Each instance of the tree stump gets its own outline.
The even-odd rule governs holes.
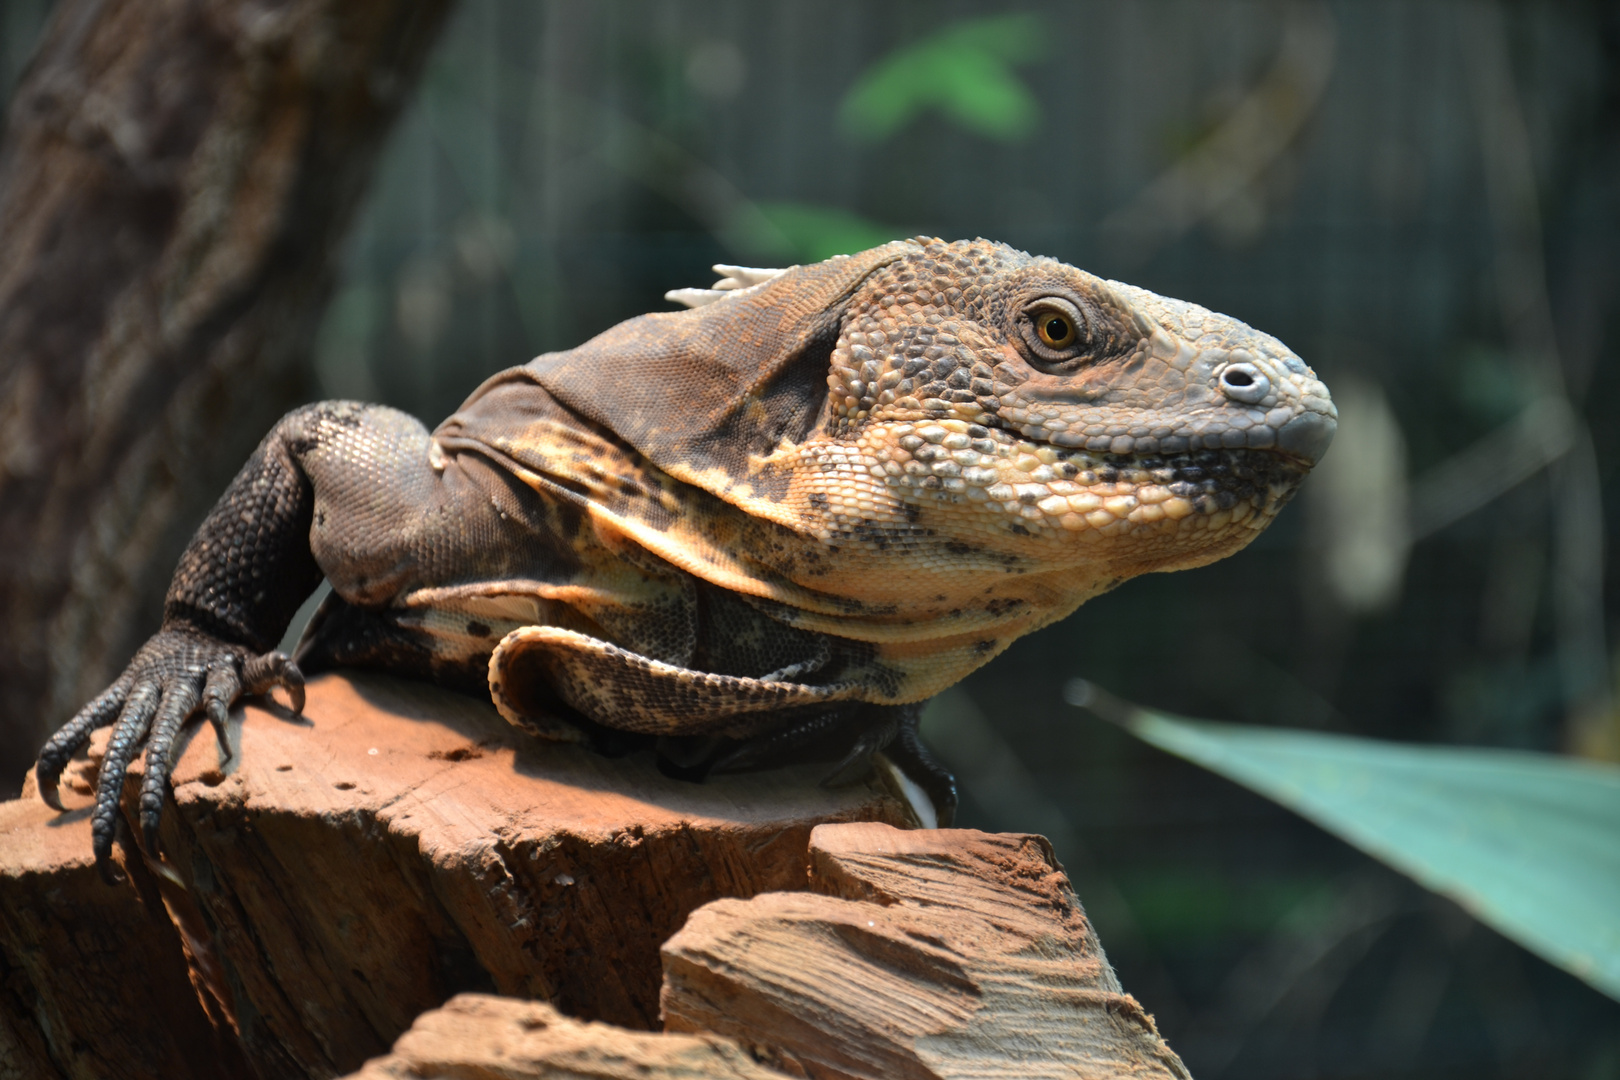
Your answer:
[[[804,887],[809,832],[817,823],[866,819],[908,824],[908,810],[876,782],[833,790],[818,786],[824,765],[686,783],[662,776],[646,754],[611,761],[577,747],[542,743],[507,725],[487,702],[418,683],[356,673],[313,680],[303,718],[252,705],[230,725],[234,755],[225,763],[206,724],[191,732],[176,767],[160,845],[184,889],[166,890],[192,960],[192,975],[239,1031],[248,1056],[265,1077],[333,1076],[383,1052],[417,1015],[463,990],[546,999],[570,1015],[644,1029],[657,1026],[661,945],[696,907],[717,898]],[[61,901],[64,912],[135,902],[138,891],[155,892],[154,879],[127,850],[124,861],[134,885],[111,891],[92,879],[80,810],[59,831],[56,856],[83,882]],[[6,808],[23,819],[25,835],[8,841],[0,871],[0,906],[48,888],[13,857],[54,828],[31,792]],[[72,1002],[102,949],[76,960],[65,946],[21,993],[38,1001]],[[50,1037],[116,1048],[123,1033],[82,1012]],[[3,941],[6,964],[38,947],[43,928],[21,927]],[[92,760],[65,776],[64,796],[89,798]],[[139,998],[145,975],[132,955],[122,993]],[[125,811],[132,819],[138,778],[132,768]],[[153,1071],[114,1068],[102,1075],[151,1076]],[[108,969],[97,983],[118,983],[120,973]]]
[[[923,829],[878,778],[834,791],[820,787],[821,765],[688,784],[662,776],[647,753],[611,760],[576,747],[542,743],[505,724],[486,701],[375,674],[327,675],[311,683],[304,717],[258,704],[232,718],[227,757],[203,724],[182,745],[161,837],[162,864],[124,843],[120,885],[103,885],[92,863],[86,810],[53,817],[33,792],[0,807],[0,1077],[328,1077],[366,1065],[364,1076],[639,1077],[1186,1077],[1143,1009],[1122,991],[1044,838]],[[87,804],[103,738],[64,777],[64,794]],[[131,770],[124,812],[132,818],[140,770]]]

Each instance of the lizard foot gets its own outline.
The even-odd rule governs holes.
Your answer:
[[[67,763],[98,728],[116,723],[100,771],[92,819],[93,850],[103,879],[115,880],[110,857],[117,830],[120,800],[128,766],[145,743],[146,769],[139,800],[140,823],[145,850],[154,856],[176,739],[186,720],[201,707],[213,727],[223,755],[231,756],[225,729],[230,705],[241,695],[263,694],[278,684],[287,691],[296,714],[304,704],[303,677],[294,663],[279,651],[260,655],[187,628],[168,628],[153,636],[137,653],[120,677],[50,738],[40,752],[34,773],[42,800],[60,811],[59,779]]]
[[[948,827],[953,820],[958,800],[956,778],[921,740],[918,729],[923,703],[894,706],[863,703],[844,703],[760,736],[738,742],[713,759],[707,770],[716,773],[737,772],[803,761],[837,760],[821,784],[832,788],[867,775],[875,754],[882,753],[908,784],[917,790],[907,798],[922,798],[931,805],[934,819],[930,827]]]
[[[919,706],[910,717],[902,721],[896,739],[882,751],[904,778],[917,786],[933,805],[935,817],[934,827],[949,828],[953,823],[959,800],[956,777],[921,739],[918,728],[922,710]]]
[[[860,778],[867,771],[872,754],[884,748],[895,736],[903,714],[910,706],[885,706],[856,701],[837,703],[792,719],[776,714],[776,727],[751,737],[732,741],[713,761],[709,770],[717,774],[759,770],[804,762],[835,762],[821,783],[832,788]]]

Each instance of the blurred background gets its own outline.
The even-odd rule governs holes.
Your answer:
[[[1014,648],[932,706],[924,728],[964,781],[963,825],[1050,835],[1120,974],[1197,1077],[1620,1077],[1620,1005],[1478,925],[1465,913],[1259,797],[1141,744],[1064,702],[1065,683],[1083,677],[1139,703],[1194,716],[1424,742],[1521,748],[1620,759],[1612,534],[1620,520],[1620,318],[1620,6],[1601,1],[1289,3],[1159,0],[1124,3],[595,2],[463,0],[389,148],[345,255],[345,271],[307,364],[309,396],[382,400],[436,423],[487,375],[665,304],[666,289],[710,284],[712,262],[785,266],[909,235],[985,236],[1236,316],[1291,344],[1331,386],[1342,413],[1339,440],[1294,507],[1247,551],[1207,569],[1136,580]],[[0,2],[0,86],[14,86],[50,4]]]

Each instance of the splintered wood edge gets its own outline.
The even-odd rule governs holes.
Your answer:
[[[1038,836],[955,830],[902,831],[871,822],[818,826],[811,837],[812,892],[764,894],[749,900],[720,900],[699,908],[664,946],[663,1011],[666,1031],[708,1031],[732,1037],[790,1071],[830,1078],[945,1075],[1188,1078],[1186,1068],[1160,1037],[1151,1016],[1121,988],[1046,840]]]

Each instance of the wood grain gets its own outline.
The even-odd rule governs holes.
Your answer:
[[[811,837],[811,891],[718,901],[699,909],[663,950],[665,978],[662,999],[666,1031],[711,1031],[737,1039],[767,1061],[817,1078],[1054,1077],[1188,1077],[1182,1062],[1161,1040],[1152,1019],[1120,986],[1044,837],[959,830],[900,831],[878,823],[820,826]]]

